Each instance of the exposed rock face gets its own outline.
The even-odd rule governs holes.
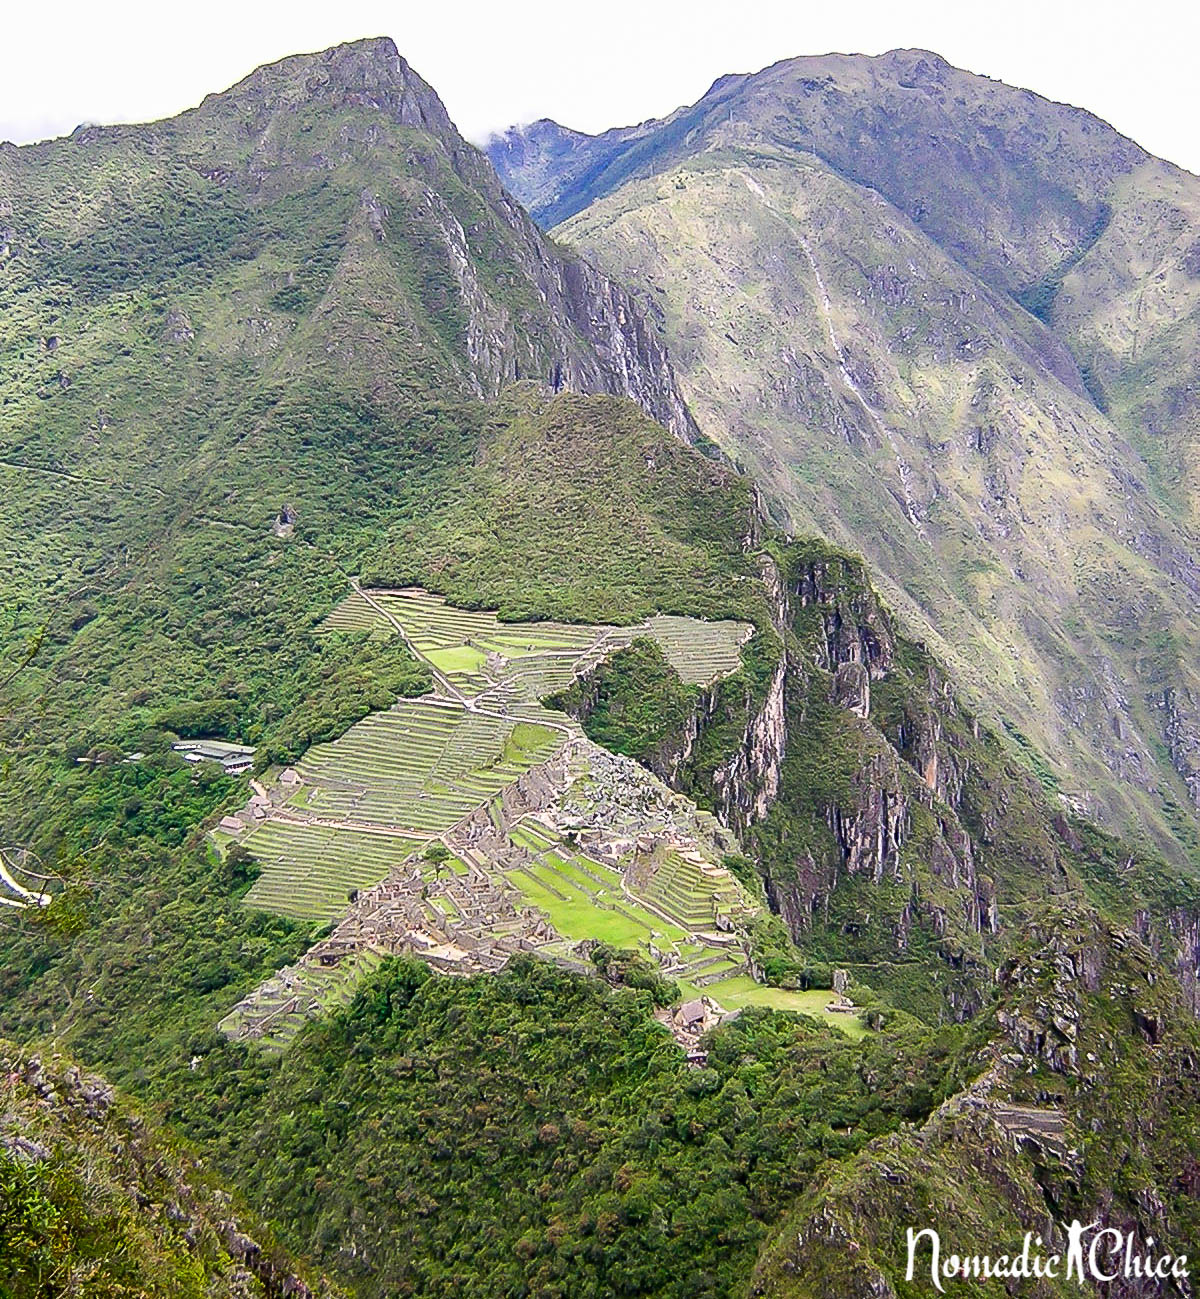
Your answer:
[[[713,773],[712,782],[720,797],[723,817],[726,823],[743,833],[755,823],[764,820],[780,791],[783,764],[787,743],[787,725],[785,699],[788,665],[785,653],[775,667],[762,703],[749,719],[740,746],[728,762]],[[788,626],[790,618],[789,595],[777,566],[768,556],[763,558],[763,573],[777,631]]]
[[[856,586],[846,580],[849,575],[844,560],[814,558],[803,565],[799,574],[793,578],[795,602],[800,609],[812,607],[818,610],[823,631],[823,639],[818,658],[819,666],[834,674],[847,665],[860,668],[868,681],[882,678],[892,667],[895,654],[894,635],[876,596],[866,585]]]
[[[630,294],[580,258],[549,243],[500,184],[486,157],[459,136],[438,97],[386,39],[362,41],[260,68],[228,92],[208,97],[197,111],[178,120],[184,125],[222,123],[235,112],[250,143],[249,156],[224,148],[213,158],[207,135],[195,142],[207,155],[198,163],[215,181],[265,196],[309,179],[357,170],[368,183],[359,188],[356,223],[379,266],[365,292],[372,293],[395,276],[393,260],[408,241],[417,243],[428,262],[419,271],[428,295],[413,313],[431,312],[445,323],[441,339],[428,340],[456,370],[474,395],[492,397],[508,384],[533,378],[549,389],[628,396],[682,439],[693,440],[699,432],[679,391],[656,322],[649,322]],[[309,113],[315,103],[349,114],[339,133],[326,141],[296,134],[295,117]],[[388,127],[401,126],[408,134],[398,137]]]
[[[1191,690],[1166,688],[1161,694],[1161,704],[1163,723],[1163,738],[1174,766],[1184,780],[1194,805],[1200,807],[1200,713]]]
[[[57,1155],[57,1177],[63,1185],[79,1175],[81,1187],[97,1204],[120,1202],[128,1216],[137,1218],[141,1243],[161,1251],[155,1257],[205,1279],[205,1293],[230,1299],[316,1299],[317,1293],[332,1298],[341,1292],[324,1283],[318,1292],[310,1287],[279,1248],[255,1238],[234,1208],[230,1195],[213,1187],[209,1178],[155,1135],[142,1117],[129,1113],[106,1081],[62,1060],[20,1055],[0,1042],[0,1150],[24,1163],[35,1166]],[[87,1254],[88,1278],[102,1285],[107,1276],[99,1255]],[[122,1259],[121,1286],[128,1283],[130,1259]]]
[[[1195,1083],[1197,1030],[1172,1004],[1178,993],[1133,935],[1084,915],[1058,915],[1028,930],[1024,954],[1005,963],[998,984],[999,1003],[972,1081],[936,1108],[923,1125],[873,1142],[811,1188],[759,1259],[750,1293],[768,1299],[809,1299],[832,1294],[877,1299],[903,1291],[907,1254],[906,1227],[938,1231],[943,1259],[952,1251],[1016,1255],[1027,1231],[1050,1253],[1065,1257],[1071,1220],[1122,1231],[1136,1255],[1186,1252],[1193,1211],[1194,1160],[1183,1154]],[[1137,1299],[1170,1292],[1172,1287],[1135,1272],[1102,1286],[1060,1278],[1028,1289],[1046,1297],[1096,1291]],[[1133,1164],[1141,1170],[1135,1184],[1116,1172]],[[1112,1089],[1110,1071],[1119,1071],[1126,1085]],[[929,1254],[917,1253],[921,1269],[929,1269]],[[1177,1293],[1193,1293],[1186,1280]]]
[[[924,50],[897,50],[876,58],[833,56],[783,61],[754,75],[723,78],[698,102],[664,119],[585,138],[542,121],[495,140],[489,150],[506,182],[560,238],[665,306],[672,360],[701,431],[754,473],[798,534],[814,531],[864,554],[905,635],[932,648],[978,711],[1010,722],[1047,760],[1081,809],[1115,827],[1140,817],[1162,852],[1183,865],[1192,833],[1163,802],[1195,806],[1195,774],[1164,758],[1158,702],[1164,688],[1200,699],[1200,582],[1191,532],[1197,519],[1200,283],[1190,272],[1200,226],[1200,182],[1157,160],[1088,114],[955,69]],[[1176,726],[1168,750],[1187,744]]]
[[[774,671],[762,704],[748,720],[741,743],[732,758],[713,773],[712,780],[719,797],[722,817],[726,824],[742,832],[765,818],[780,789],[782,762],[786,745],[786,720],[784,698],[787,669],[785,660],[781,659]]]
[[[323,101],[335,108],[373,109],[395,123],[437,135],[454,134],[453,125],[436,93],[413,71],[390,38],[374,38],[343,44],[315,54],[293,56],[258,68],[230,91],[206,97],[199,111],[226,111],[230,95],[239,103],[272,114],[296,110],[314,101]]]
[[[163,337],[166,342],[177,344],[193,340],[195,336],[195,331],[186,312],[178,308],[173,308],[168,311],[163,332]]]
[[[870,714],[870,674],[861,662],[849,661],[841,663],[834,674],[833,695],[835,702],[858,717],[865,720]]]

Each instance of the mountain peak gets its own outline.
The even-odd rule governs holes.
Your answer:
[[[292,56],[260,67],[223,94],[206,98],[203,108],[232,100],[270,111],[286,110],[321,99],[338,107],[364,107],[378,110],[400,124],[441,134],[454,129],[442,102],[430,86],[412,69],[390,37],[382,36],[361,39],[312,53]]]

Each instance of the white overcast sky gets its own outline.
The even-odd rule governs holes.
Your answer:
[[[318,4],[217,0],[153,4],[28,0],[0,8],[0,138],[24,142],[67,133],[81,122],[141,121],[170,115],[231,84],[262,62],[368,35],[391,35],[410,62],[438,91],[462,132],[477,142],[508,125],[544,116],[590,132],[659,116],[695,100],[723,73],[753,71],[781,58],[834,51],[876,53],[903,45],[933,49],[957,65],[1090,109],[1155,153],[1200,173],[1199,3],[1162,0],[1109,4],[1102,0],[820,0],[726,0],[721,4],[616,0],[579,6],[567,0],[480,3],[325,0]]]

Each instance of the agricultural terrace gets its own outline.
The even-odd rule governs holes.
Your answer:
[[[330,1012],[348,1005],[362,980],[382,963],[384,954],[368,946],[348,956],[335,965],[327,966],[311,963],[285,968],[257,989],[253,1001],[256,1038],[271,1049],[284,1049],[308,1019],[318,1014]],[[237,1038],[247,1017],[245,1003],[240,1003],[219,1022],[217,1028],[231,1038]]]
[[[327,827],[316,824],[269,820],[254,830],[244,842],[263,869],[247,895],[247,904],[298,919],[334,920],[346,911],[352,890],[362,890],[380,881],[423,843],[419,838]]]
[[[563,740],[563,731],[493,713],[474,712],[450,701],[423,699],[400,702],[391,709],[368,716],[335,741],[314,746],[296,768],[304,783],[289,805],[311,819],[408,830],[425,838],[446,831],[481,804],[493,797],[530,767],[548,759]]]
[[[654,638],[685,684],[704,685],[739,668],[741,648],[753,630],[749,624],[732,621],[708,621],[660,614],[633,626],[579,625],[544,622],[518,624],[501,622],[494,612],[462,610],[449,605],[443,598],[413,587],[402,591],[352,591],[324,621],[319,631],[364,630],[380,636],[395,632],[398,626],[413,649],[449,678],[455,687],[466,694],[478,694],[499,686],[506,697],[533,702],[566,687],[578,673],[638,637]]]
[[[702,989],[730,1010],[757,1003],[825,1015],[826,994],[790,993],[757,985],[747,971],[737,927],[756,906],[727,870],[710,859],[721,851],[707,840],[702,813],[679,808],[680,799],[637,764],[587,743],[575,723],[539,703],[608,655],[640,637],[653,637],[685,683],[699,686],[736,670],[750,625],[659,615],[631,627],[501,622],[493,612],[460,610],[424,590],[355,591],[324,620],[322,631],[364,631],[381,638],[398,635],[434,668],[434,694],[367,716],[334,741],[317,745],[268,792],[260,786],[246,811],[227,828],[258,859],[262,871],[246,898],[249,904],[293,917],[331,922],[351,911],[351,897],[415,869],[432,884],[424,922],[395,899],[408,928],[394,934],[365,911],[347,932],[379,934],[331,961],[307,961],[282,971],[232,1012],[221,1028],[283,1045],[304,1019],[347,1000],[364,971],[423,924],[443,947],[447,933],[469,950],[490,951],[504,928],[486,922],[491,909],[507,907],[521,933],[538,912],[552,925],[544,950],[570,962],[575,943],[595,938],[654,960],[691,997]],[[518,796],[509,791],[524,773],[549,762],[570,741],[564,760],[578,778],[570,788],[547,782],[546,769]],[[466,858],[424,855],[437,840],[461,846]],[[465,891],[456,905],[441,883],[448,872]],[[520,919],[505,898],[520,899],[533,910]],[[830,1020],[852,1032],[853,1016]]]
[[[711,867],[712,875],[687,874],[686,883],[655,875],[655,885],[638,897],[628,886],[629,873],[602,862],[571,847],[541,821],[527,817],[509,830],[510,842],[527,851],[529,859],[505,872],[530,903],[546,914],[557,931],[572,940],[595,938],[620,948],[633,948],[650,959],[667,961],[673,968],[673,976],[703,983],[743,971],[740,947],[715,928],[717,913],[746,909],[734,880],[720,867]]]

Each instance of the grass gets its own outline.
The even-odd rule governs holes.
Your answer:
[[[447,675],[476,673],[482,669],[486,661],[486,652],[468,645],[425,650],[422,655]]]
[[[748,1006],[760,1006],[808,1015],[826,1022],[856,1040],[864,1036],[866,1030],[859,1016],[825,1011],[834,994],[825,988],[796,991],[770,987],[757,983],[749,975],[739,975],[697,988],[691,985],[682,984],[688,995],[709,995],[727,1010],[741,1009]]]
[[[421,844],[416,838],[363,833],[326,827],[269,822],[253,830],[244,844],[262,865],[262,872],[246,896],[246,905],[299,919],[335,920],[347,910],[351,890],[367,888],[381,880]]]
[[[628,907],[630,915],[600,908],[587,895],[563,886],[556,880],[553,887],[564,896],[558,897],[536,880],[523,872],[510,872],[509,878],[531,903],[546,913],[556,930],[566,938],[575,941],[591,938],[599,939],[617,948],[633,948],[644,954],[654,935],[668,928],[655,917],[633,906]]]
[[[550,757],[561,737],[550,729],[474,713],[455,705],[420,700],[406,701],[385,712],[370,715],[337,740],[311,749],[297,769],[312,788],[308,807],[316,814],[391,825],[430,834],[445,831],[530,767]]]

